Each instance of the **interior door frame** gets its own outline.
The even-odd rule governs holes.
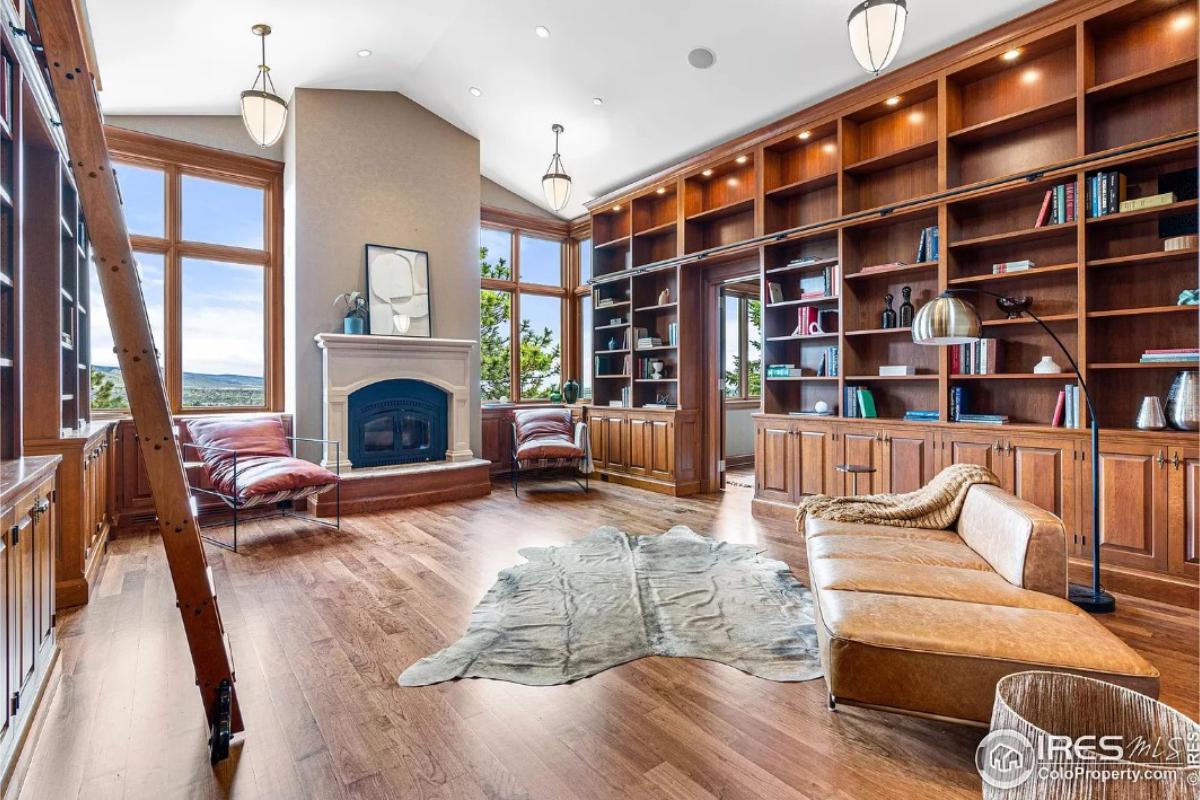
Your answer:
[[[701,284],[702,289],[703,343],[705,353],[717,353],[717,358],[703,356],[703,380],[700,415],[701,419],[700,492],[723,491],[725,484],[725,473],[718,469],[718,462],[724,455],[724,415],[723,368],[720,363],[721,345],[724,324],[720,303],[723,285],[732,280],[752,276],[762,282],[762,250],[739,254],[727,260],[697,267],[703,270]]]

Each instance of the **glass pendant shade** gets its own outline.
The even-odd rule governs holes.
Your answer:
[[[251,88],[241,93],[241,108],[243,121],[248,132],[257,145],[263,148],[273,145],[280,139],[285,126],[287,115],[287,104],[276,92],[265,57],[265,39],[272,31],[271,26],[259,23],[252,27],[252,33],[260,38],[262,58],[254,81]]]
[[[951,345],[971,343],[980,338],[981,328],[980,317],[972,304],[957,297],[943,294],[922,306],[916,313],[911,328],[912,338],[915,343],[925,345]]]
[[[241,94],[241,105],[243,121],[253,140],[261,147],[266,148],[276,143],[283,133],[287,116],[287,104],[279,97],[269,92],[248,89]]]
[[[901,45],[907,16],[906,0],[862,0],[852,10],[847,21],[851,47],[856,59],[865,70],[877,75],[893,61]]]
[[[543,190],[547,203],[553,211],[561,211],[566,205],[570,196],[572,184],[572,179],[565,171],[558,150],[558,138],[564,129],[560,124],[553,124],[552,129],[555,135],[555,151],[545,174],[542,179]]]

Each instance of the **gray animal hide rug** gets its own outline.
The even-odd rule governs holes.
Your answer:
[[[467,633],[455,644],[410,666],[398,679],[402,686],[423,686],[462,677],[494,678],[527,685],[550,685],[570,682],[645,656],[671,656],[715,660],[764,679],[800,682],[822,676],[811,595],[791,574],[785,563],[760,557],[753,547],[716,541],[678,525],[663,535],[633,536],[607,526],[564,546],[524,548],[520,552],[528,561],[505,570],[472,613]]]

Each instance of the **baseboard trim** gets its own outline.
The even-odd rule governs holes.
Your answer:
[[[754,497],[751,504],[751,512],[753,517],[757,517],[785,521],[794,521],[797,508],[795,504],[786,503]]]
[[[699,481],[692,481],[684,483],[674,483],[620,473],[597,471],[600,481],[609,482],[678,497],[693,495],[700,491]]]
[[[1152,573],[1107,565],[1101,562],[1101,581],[1104,588],[1112,592],[1165,603],[1174,606],[1192,609],[1200,609],[1200,588],[1197,584],[1179,576]],[[1072,582],[1090,585],[1092,578],[1092,564],[1090,559],[1070,558],[1068,566],[1069,577]]]

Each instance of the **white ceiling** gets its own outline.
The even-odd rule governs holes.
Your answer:
[[[90,0],[89,8],[103,85],[102,104],[109,114],[237,114],[239,93],[254,79],[259,43],[248,31],[254,22],[267,22],[275,29],[266,46],[274,80],[285,99],[296,86],[400,91],[481,140],[481,173],[544,207],[540,181],[553,148],[552,122],[565,125],[560,152],[576,187],[564,217],[582,214],[584,201],[681,158],[868,79],[851,55],[845,26],[850,0],[303,0]],[[896,67],[1044,4],[1038,0],[909,0],[909,25]],[[716,65],[702,72],[687,65],[686,53],[696,45],[716,52]],[[549,40],[534,36],[536,24],[550,28]],[[480,87],[482,98],[468,95],[468,86]],[[363,47],[374,51],[368,59],[355,56]]]

